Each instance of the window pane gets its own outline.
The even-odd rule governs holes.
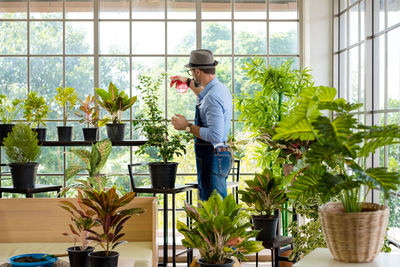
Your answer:
[[[168,18],[171,19],[195,19],[196,17],[196,0],[182,0],[178,1],[172,0],[166,0],[168,1],[167,6],[168,4]]]
[[[272,19],[297,19],[297,1],[295,0],[270,0],[270,11],[269,18]]]
[[[400,28],[396,28],[398,29],[393,30],[388,33],[388,70],[388,74],[387,72],[388,78],[388,108],[400,108],[400,53],[398,45],[400,41]]]
[[[99,22],[100,31],[100,44],[99,42],[100,50],[100,54],[129,54],[129,22]]]
[[[31,54],[63,54],[63,33],[62,35],[63,29],[62,22],[30,22],[30,50]]]
[[[211,50],[215,54],[230,54],[232,50],[232,37],[231,22],[204,22],[202,25],[202,47]]]
[[[38,160],[40,164],[38,168],[38,173],[48,174],[49,173],[55,174],[59,174],[63,173],[64,152],[62,147],[42,147],[41,153]],[[46,140],[58,140],[57,133],[57,123],[49,122],[46,127],[47,129]],[[63,177],[50,177],[54,179],[48,180],[48,183],[53,182],[51,183],[62,185]],[[45,179],[49,178],[48,176],[44,176]]]
[[[38,92],[40,95],[45,96],[49,99],[53,99],[56,94],[56,87],[62,86],[63,76],[63,65],[61,57],[34,57],[30,59],[30,90],[33,91]],[[55,102],[52,102],[52,108],[53,111],[48,114],[49,119],[62,119],[62,112]]]
[[[100,57],[100,88],[107,89],[111,81],[120,91],[125,91],[126,95],[130,95],[129,76],[129,57]],[[122,119],[129,119],[130,115],[128,110],[123,112]],[[102,109],[101,117],[108,114]]]
[[[194,120],[196,100],[196,96],[194,94],[190,89],[185,93],[178,93],[175,87],[170,88],[167,84],[168,102],[168,107],[167,105],[168,110],[167,117],[170,118],[176,114],[180,114],[184,116],[189,120]],[[188,57],[180,57],[178,58],[168,58],[168,72],[170,76],[181,75],[187,77],[186,68],[183,67],[188,63],[189,59]]]
[[[103,19],[128,19],[129,17],[129,0],[100,0],[100,18]]]
[[[374,19],[374,31],[375,33],[384,29],[385,29],[385,0],[375,0],[377,1],[373,1],[375,13],[376,13]]]
[[[266,19],[266,1],[261,0],[235,0],[235,4],[234,17],[236,19]]]
[[[66,27],[66,54],[93,54],[93,43],[94,39],[93,30],[93,22],[66,22],[65,29]]]
[[[93,1],[94,0],[78,0],[80,1],[72,0],[65,0],[65,17],[68,19],[93,19],[94,6]]]
[[[235,32],[235,54],[265,54],[267,50],[266,39],[266,22],[235,22],[234,26]]]
[[[350,9],[349,16],[349,32],[349,45],[351,45],[359,41],[359,24],[358,9],[358,5],[357,5]]]
[[[339,24],[340,30],[340,42],[339,49],[343,49],[343,48],[347,47],[347,26],[346,28],[347,22],[347,13],[343,13],[340,17],[340,22],[339,20],[340,26]]]
[[[218,61],[218,65],[216,67],[216,76],[220,82],[227,86],[230,92],[232,92],[232,58],[230,57],[214,57],[216,58],[214,59]]]
[[[347,89],[347,53],[346,51],[341,53],[340,52],[339,59],[340,68],[339,71],[339,82],[340,80],[339,87],[339,97],[347,99],[347,93],[346,95]]]
[[[165,26],[164,22],[132,22],[132,54],[165,54]]]
[[[297,38],[298,34],[297,35],[298,22],[271,22],[269,26],[270,32],[270,54],[298,54],[298,42]]]
[[[164,6],[165,8],[164,0],[143,1],[141,0],[132,0],[132,18],[135,19],[164,19],[165,17]]]
[[[27,1],[23,0],[16,2],[12,0],[5,0],[0,2],[0,19],[25,19],[27,16]]]
[[[271,57],[270,56],[269,63],[272,67],[278,67],[287,61],[291,59],[293,60],[292,68],[295,69],[299,69],[299,58],[297,57]]]
[[[349,97],[349,101],[353,103],[358,103],[358,73],[359,69],[358,64],[358,47],[356,47],[349,50],[349,90],[350,88]]]
[[[0,64],[1,68],[0,75],[0,94],[4,94],[8,96],[14,96],[17,98],[23,98],[27,91],[27,57],[0,57]]]
[[[396,24],[400,22],[400,3],[399,1],[392,0],[387,2],[388,16],[388,27],[389,27]]]
[[[347,6],[347,0],[340,0],[339,5],[340,3],[340,9],[341,11],[345,9]]]
[[[196,26],[195,22],[168,22],[168,54],[190,54],[191,51],[195,49],[196,39],[195,33],[196,31]]]
[[[365,44],[361,44],[360,49],[361,49],[360,54],[361,55],[360,62],[360,76],[361,74],[360,81],[360,89],[359,102],[361,103],[365,103],[365,95],[364,97],[365,91],[365,69],[366,71],[364,52],[365,54]],[[361,108],[364,110],[365,109],[365,105]]]
[[[8,54],[12,55],[19,54],[26,54],[27,38],[26,36],[27,32],[27,22],[0,22],[0,33],[1,31],[0,40],[0,54]]]
[[[229,0],[202,0],[201,11],[202,19],[230,19],[231,17],[231,1]]]
[[[365,34],[365,4],[363,0],[362,2],[360,2],[360,32],[361,42],[363,39],[364,41],[366,37]]]
[[[375,102],[379,104],[378,105],[376,109],[384,109],[384,100],[386,96],[385,91],[386,82],[385,84],[386,77],[385,79],[386,72],[385,67],[385,37],[386,36],[382,35],[380,37],[376,38],[375,37],[374,43],[375,41],[375,46],[377,59],[374,63],[375,70],[375,75],[377,75],[377,77],[373,77],[376,79],[376,84],[375,84],[377,92],[376,97],[374,94]]]
[[[84,99],[89,93],[93,95],[94,91],[94,62],[93,57],[66,57],[66,71],[65,76],[66,82],[66,86],[75,88],[80,99]]]
[[[61,0],[44,1],[42,0],[31,0],[29,1],[30,5],[30,18],[35,19],[60,19],[62,18],[63,6],[63,1]]]

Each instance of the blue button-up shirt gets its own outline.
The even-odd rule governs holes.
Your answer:
[[[219,143],[227,141],[231,124],[232,112],[232,96],[227,87],[215,78],[205,86],[205,87],[198,96],[199,106],[199,116],[204,126],[200,128],[200,135],[201,139],[212,143],[214,146]]]

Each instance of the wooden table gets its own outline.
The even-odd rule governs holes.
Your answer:
[[[307,255],[301,260],[293,265],[295,267],[400,267],[400,254],[388,253],[380,253],[372,262],[366,263],[347,263],[338,261],[333,258],[328,248],[318,248]]]

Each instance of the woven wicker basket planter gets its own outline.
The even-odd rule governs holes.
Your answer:
[[[341,202],[332,202],[322,205],[319,211],[321,223],[326,241],[329,249],[333,257],[337,260],[345,262],[371,262],[378,254],[382,248],[389,217],[389,210],[386,206],[370,203],[364,203],[363,212],[351,213],[345,213]]]

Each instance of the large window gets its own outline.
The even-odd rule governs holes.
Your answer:
[[[248,90],[246,74],[241,68],[247,60],[255,55],[266,57],[270,65],[277,65],[292,57],[298,66],[300,61],[299,44],[299,3],[295,0],[145,0],[60,0],[56,1],[30,0],[0,0],[0,92],[12,98],[24,98],[28,91],[37,91],[51,103],[52,111],[47,124],[49,140],[56,140],[56,126],[62,124],[62,111],[52,102],[58,86],[74,87],[81,98],[93,93],[95,87],[105,88],[111,81],[132,96],[137,94],[136,88],[139,73],[155,77],[165,71],[170,76],[177,74],[185,75],[184,64],[188,63],[190,51],[197,48],[211,49],[220,63],[217,68],[217,77],[230,88],[233,94]],[[76,158],[64,153],[65,148],[44,148],[40,161],[40,183],[64,184],[63,171]],[[162,107],[167,118],[177,113],[185,115],[189,119],[194,120],[195,97],[192,93],[180,94],[168,86],[167,77],[160,93]],[[129,162],[152,160],[139,158],[132,153],[134,148],[114,147],[106,170],[121,174],[112,179],[125,189],[129,188],[126,166]],[[176,160],[180,162],[178,182],[196,179],[193,149],[189,147],[187,156]],[[83,140],[77,117],[70,115],[68,125],[74,125],[74,139]],[[125,114],[123,118],[127,123],[133,120],[141,108],[141,101]],[[236,113],[232,119],[232,132],[239,135],[242,128]],[[242,166],[242,173],[254,173],[254,165],[248,159]],[[126,133],[126,139],[139,139],[141,134],[130,127]],[[105,129],[100,132],[105,138]],[[155,158],[151,152],[149,158]]]
[[[334,15],[335,37],[334,44],[335,85],[339,90],[339,96],[353,102],[359,102],[365,104],[358,112],[359,120],[370,125],[400,124],[400,51],[398,47],[400,40],[400,0],[339,0],[334,3],[335,17]],[[392,145],[378,151],[369,162],[372,166],[383,166],[395,171],[400,171],[400,145]],[[400,241],[400,194],[394,193],[387,202],[391,210],[389,227],[391,228],[388,235]],[[375,197],[374,201],[380,201]]]

